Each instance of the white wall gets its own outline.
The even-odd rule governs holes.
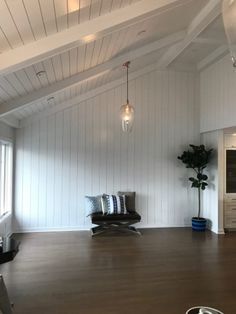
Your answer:
[[[10,235],[12,232],[12,215],[10,214],[0,219],[0,235],[5,236]],[[12,128],[0,121],[0,139],[13,141],[12,142],[14,143],[15,133],[14,129]]]
[[[224,151],[223,142],[223,131],[219,130],[203,133],[201,137],[202,142],[208,149],[213,147],[213,157],[211,162],[207,168],[206,173],[209,177],[208,186],[206,190],[202,193],[203,197],[202,208],[202,216],[208,219],[209,223],[208,227],[214,232],[219,234],[224,233],[223,224],[223,149]]]
[[[14,141],[15,137],[15,130],[11,127],[7,125],[0,121],[0,138],[6,140]]]
[[[201,132],[204,132],[236,126],[236,69],[233,68],[232,63],[230,58],[227,54],[226,56],[203,71],[200,75],[200,128]]]
[[[204,139],[213,143],[217,151],[218,156],[215,166],[218,162],[218,168],[212,169],[215,179],[216,191],[210,190],[206,195],[205,204],[210,212],[207,214],[212,218],[214,230],[223,233],[223,192],[224,176],[223,172],[224,166],[223,129],[225,129],[236,126],[236,70],[233,66],[229,55],[226,56],[210,66],[200,74],[200,130]],[[213,131],[218,129],[219,131],[204,133],[205,132]],[[217,198],[219,203],[217,204]]]
[[[15,231],[21,231],[87,229],[90,225],[90,219],[85,217],[84,204],[84,195],[94,195],[102,193],[115,193],[119,190],[133,190],[137,192],[137,209],[142,216],[141,226],[158,227],[184,226],[190,224],[190,219],[197,209],[196,194],[189,187],[186,170],[176,158],[188,143],[199,143],[199,116],[195,104],[195,75],[190,73],[154,71],[133,80],[130,84],[130,101],[135,105],[135,123],[133,131],[130,135],[122,133],[120,126],[119,113],[119,108],[125,100],[125,86],[120,86],[70,108],[52,114],[21,129],[17,130],[16,147],[17,152],[16,171]]]

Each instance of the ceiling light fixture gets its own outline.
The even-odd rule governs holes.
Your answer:
[[[56,97],[52,96],[48,98],[47,99],[47,103],[50,105],[54,103],[55,98]]]
[[[40,71],[36,73],[36,75],[38,78],[42,77],[46,75],[46,71]]]
[[[138,32],[137,35],[137,36],[141,36],[145,34],[146,32],[146,30],[142,30]]]
[[[230,53],[232,62],[234,67],[236,68],[236,0],[223,0],[222,7],[222,9],[223,21],[226,35],[229,46]]]
[[[134,114],[134,110],[133,106],[130,105],[129,100],[129,89],[128,80],[130,61],[128,61],[122,65],[126,68],[127,75],[127,79],[126,83],[127,87],[127,99],[126,104],[122,105],[120,109],[120,112],[122,124],[122,130],[125,132],[131,132],[133,126]]]

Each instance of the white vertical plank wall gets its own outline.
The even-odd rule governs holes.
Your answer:
[[[236,126],[236,108],[235,104],[236,100],[236,72],[235,68],[233,68],[231,60],[229,54],[200,73],[200,131],[204,132]]]
[[[130,100],[135,108],[135,121],[132,133],[126,134],[121,131],[119,108],[125,100],[125,86],[122,85],[76,105],[43,118],[17,131],[16,140],[15,231],[36,231],[88,229],[90,225],[90,218],[86,217],[84,205],[84,195],[95,195],[103,193],[115,193],[119,190],[137,191],[137,210],[142,216],[141,227],[163,227],[184,226],[188,225],[197,205],[195,194],[188,186],[187,172],[176,158],[188,144],[199,142],[198,111],[195,99],[195,75],[191,73],[154,70],[130,82]]]
[[[217,131],[206,132],[201,135],[201,141],[208,149],[211,148],[213,149],[213,157],[211,162],[207,168],[206,173],[209,179],[207,188],[202,194],[202,211],[201,216],[208,219],[208,228],[214,232],[220,234],[224,234],[223,223],[223,167],[223,130],[215,130]]]

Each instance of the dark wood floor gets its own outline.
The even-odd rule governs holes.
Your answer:
[[[217,236],[209,232],[205,233],[194,233],[189,229],[151,229],[143,231],[142,237],[134,236],[105,236],[91,239],[89,232],[73,232],[26,234],[17,236],[21,241],[20,251],[14,261],[0,266],[0,271],[4,276],[11,298],[14,302],[16,314],[100,314],[139,314],[162,314],[184,314],[188,308],[197,305],[207,305],[221,309],[226,314],[236,313],[236,233],[231,233],[224,236]]]

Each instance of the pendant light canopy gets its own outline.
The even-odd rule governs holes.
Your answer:
[[[120,112],[122,124],[122,130],[125,132],[131,132],[133,124],[134,116],[134,109],[132,105],[130,105],[129,101],[129,97],[128,91],[129,93],[128,78],[130,61],[127,62],[122,65],[126,68],[127,74],[127,99],[126,104],[122,105],[120,109]]]
[[[233,64],[234,67],[236,67],[236,0],[223,0],[222,8],[222,12],[224,25],[225,31],[227,38],[229,46],[231,57]]]

